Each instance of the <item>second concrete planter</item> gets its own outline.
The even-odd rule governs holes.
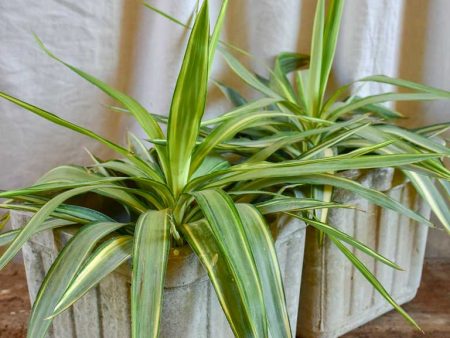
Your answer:
[[[377,292],[342,253],[328,240],[320,249],[313,229],[308,229],[305,254],[297,335],[303,338],[335,338],[393,309]],[[382,209],[347,191],[335,190],[333,200],[354,205],[362,211],[351,209],[335,209],[330,212],[328,222],[340,230],[356,238],[401,266],[405,271],[397,271],[352,248],[357,257],[370,269],[398,303],[403,304],[413,299],[420,284],[428,227],[390,210]],[[429,219],[430,209],[420,198],[410,184],[393,185],[393,169],[386,169],[372,170],[364,173],[354,172],[350,177],[368,187],[384,192]]]
[[[168,338],[182,337],[187,338],[230,338],[234,336],[217,299],[215,291],[198,259],[187,247],[176,256],[171,253],[169,261],[164,294],[164,301],[161,328],[161,337]],[[130,294],[129,269],[124,267],[106,278],[97,286],[76,303],[72,308],[55,318],[48,337],[55,338],[130,338]],[[275,244],[285,289],[288,311],[294,337],[296,327],[305,236],[306,232],[304,223],[297,220],[290,220],[280,225]],[[59,251],[59,243],[67,241],[69,235],[61,231],[47,231],[37,235],[22,248],[30,296],[32,303],[35,298],[45,275]],[[30,216],[20,213],[12,213],[12,224],[15,229],[25,225]]]

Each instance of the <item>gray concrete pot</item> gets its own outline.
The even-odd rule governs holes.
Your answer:
[[[337,337],[391,310],[391,306],[385,301],[332,243],[326,241],[320,250],[313,229],[308,229],[307,235],[303,276],[301,290],[302,297],[300,305],[297,335],[303,338],[332,338]],[[414,298],[420,284],[428,227],[390,210],[382,209],[351,193],[337,189],[334,194],[334,200],[355,205],[366,212],[349,209],[335,209],[330,212],[328,222],[346,233],[355,237],[388,258],[399,264],[406,271],[396,271],[356,250],[352,249],[357,255],[375,275],[398,303],[403,304]],[[382,191],[428,218],[430,214],[430,210],[426,203],[423,203],[410,184],[393,185],[394,170],[387,168],[360,173],[355,171],[346,174],[368,187]]]
[[[218,302],[214,289],[205,271],[194,254],[186,247],[176,256],[170,255],[165,287],[161,331],[161,337],[168,338],[222,338],[234,336]],[[130,273],[127,267],[123,267],[106,278],[93,290],[88,293],[71,308],[55,319],[48,336],[54,338],[123,338],[130,337]],[[279,232],[275,244],[284,283],[289,316],[294,337],[297,318],[305,238],[306,233],[305,224],[297,220],[288,220],[280,221]],[[30,296],[32,303],[35,298],[45,275],[57,255],[60,242],[66,242],[70,235],[61,231],[47,231],[37,235],[22,248]],[[30,217],[22,213],[13,213],[11,221],[14,228],[21,228]]]

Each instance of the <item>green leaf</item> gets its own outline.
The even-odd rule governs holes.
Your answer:
[[[421,147],[429,151],[444,154],[450,156],[450,149],[447,147],[417,133],[408,131],[408,130],[396,126],[390,125],[382,125],[374,127],[388,134],[397,136],[411,143]]]
[[[191,172],[194,172],[202,162],[207,155],[219,144],[231,138],[242,130],[253,127],[256,125],[265,124],[269,123],[269,120],[278,117],[292,118],[294,119],[297,117],[291,114],[273,111],[261,111],[259,112],[250,112],[225,121],[214,129],[195,150],[193,157],[191,168]]]
[[[344,114],[356,110],[369,104],[375,104],[387,102],[402,101],[425,101],[442,99],[442,95],[437,95],[433,93],[382,93],[384,94],[379,94],[365,97],[358,100],[351,101],[345,104],[337,106],[337,107],[326,112],[326,114],[330,119],[335,120]]]
[[[51,113],[13,97],[0,91],[0,96],[21,107],[52,122],[87,136],[107,146],[118,153],[128,158],[147,174],[151,178],[161,182],[161,179],[157,173],[143,161],[132,154],[126,149],[114,143],[91,131],[82,127],[65,120]]]
[[[37,182],[37,184],[43,184],[55,182],[62,183],[85,183],[90,182],[94,183],[104,178],[103,177],[89,172],[84,167],[68,166],[61,166],[53,169],[40,178]],[[145,204],[144,204],[137,198],[123,189],[125,187],[118,186],[117,189],[111,188],[100,188],[95,191],[102,195],[116,200],[134,209],[139,212],[144,212],[147,208]]]
[[[251,248],[236,207],[230,197],[220,190],[205,190],[192,193],[208,221],[217,244],[221,249],[229,263],[236,283],[244,305],[245,311],[251,319],[251,327],[248,336],[261,337],[267,337],[267,323],[261,284]]]
[[[282,73],[282,74],[286,75],[294,71],[299,69],[304,68],[309,65],[310,58],[309,55],[292,52],[283,52],[278,54],[276,58],[276,64],[275,68],[278,68]]]
[[[415,327],[420,330],[420,328],[414,320],[400,307],[384,288],[380,282],[376,278],[357,257],[338,240],[332,236],[328,236],[332,241],[338,248],[352,263],[370,283],[394,308],[398,312],[410,323]]]
[[[258,203],[254,206],[263,214],[267,214],[283,212],[292,211],[301,211],[318,209],[329,208],[352,208],[352,206],[344,204],[332,202],[328,202],[307,198],[282,197],[280,198],[274,198],[270,200],[263,202]]]
[[[299,219],[321,231],[328,235],[336,238],[349,244],[370,256],[379,261],[395,269],[402,270],[398,265],[387,258],[379,254],[375,251],[356,239],[337,229],[332,226],[325,223],[291,213],[286,213],[291,216]]]
[[[318,0],[316,7],[313,29],[311,48],[310,68],[308,76],[307,91],[306,101],[307,109],[307,113],[312,116],[317,116],[321,105],[321,83],[323,63],[324,43],[325,15],[325,0]]]
[[[382,207],[390,209],[409,217],[423,224],[432,225],[431,222],[422,216],[411,210],[398,201],[379,191],[365,187],[361,184],[355,181],[341,177],[329,174],[312,174],[307,176],[285,179],[284,177],[277,180],[265,180],[253,182],[242,188],[250,189],[254,188],[258,189],[264,187],[282,183],[287,184],[301,184],[324,185],[328,185],[350,191],[373,203]]]
[[[57,228],[70,225],[73,225],[74,223],[70,221],[57,219],[53,219],[42,223],[39,229],[39,232]],[[21,229],[15,229],[0,234],[0,246],[4,246],[14,241],[18,234],[20,233]]]
[[[226,169],[230,167],[230,164],[225,160],[221,157],[217,156],[207,156],[197,170],[192,174],[191,178],[193,179],[197,177],[201,177],[207,174],[217,171]]]
[[[450,129],[450,122],[446,123],[443,123],[435,124],[427,126],[414,129],[412,130],[415,132],[422,135],[431,136],[435,136],[440,134]]]
[[[409,89],[414,90],[419,92],[428,93],[439,96],[445,99],[450,99],[450,92],[429,86],[401,79],[394,78],[383,75],[372,75],[359,80],[360,81],[376,82],[388,84]]]
[[[64,311],[79,299],[92,288],[96,286],[100,281],[119,267],[131,257],[133,245],[133,237],[129,236],[119,236],[108,240],[101,244],[86,260],[84,264],[80,269],[76,277],[72,280],[60,301],[56,306],[52,317],[56,316]]]
[[[309,63],[309,56],[303,54],[293,53],[279,53],[275,59],[275,64],[273,72],[271,72],[270,87],[277,91],[279,94],[289,101],[296,102],[296,98],[294,90],[288,79],[286,75],[290,72],[296,69],[307,66]]]
[[[96,223],[83,226],[75,235],[64,247],[47,273],[41,285],[32,309],[29,322],[27,337],[34,338],[41,338],[45,336],[51,323],[48,317],[53,314],[55,307],[63,295],[68,285],[75,276],[85,260],[96,244],[101,238],[126,225],[115,222],[108,222],[106,223]]]
[[[363,119],[355,119],[348,121],[335,123],[328,127],[319,128],[315,128],[307,130],[300,132],[296,132],[292,133],[282,136],[277,135],[273,137],[262,138],[256,141],[261,142],[259,141],[267,140],[268,142],[259,145],[262,149],[247,160],[246,163],[256,162],[265,160],[268,158],[278,150],[290,145],[294,144],[307,139],[308,137],[317,135],[319,137],[323,135],[334,131],[338,131],[344,129],[349,126],[357,123]]]
[[[320,84],[320,98],[322,99],[325,93],[326,88],[334,58],[338,37],[344,4],[344,0],[332,0],[330,3],[330,7],[328,11],[328,14],[324,30],[323,52],[322,59],[322,64]]]
[[[268,98],[262,98],[238,107],[233,110],[218,117],[208,120],[202,122],[201,125],[204,126],[223,123],[227,120],[237,117],[241,116],[243,114],[248,114],[255,111],[261,110],[265,107],[269,106],[276,103],[280,101],[280,99]]]
[[[219,41],[220,35],[223,25],[225,18],[227,8],[228,4],[228,0],[223,0],[221,8],[214,28],[213,33],[211,37],[209,51],[209,55],[208,68],[210,72],[212,67],[212,66],[214,59],[216,49]]]
[[[205,185],[205,188],[218,187],[233,182],[266,178],[286,178],[299,177],[303,175],[307,175],[353,169],[365,169],[387,167],[403,167],[410,164],[438,157],[440,155],[432,154],[397,154],[393,155],[366,155],[355,158],[347,158],[339,156],[309,160],[289,160],[279,163],[267,163],[267,162],[237,165],[233,166],[228,170],[224,170],[222,174],[223,178],[217,178],[222,172],[213,173],[197,179],[191,182],[187,189],[195,187],[204,183],[213,178],[215,178],[213,182]]]
[[[370,113],[378,115],[380,118],[385,119],[394,119],[403,118],[404,116],[400,113],[394,110],[388,108],[380,104],[368,104],[358,109],[358,111],[360,111],[364,113]],[[350,100],[353,101],[357,101],[361,99],[361,98],[357,96],[352,96],[354,97]]]
[[[254,257],[262,287],[268,322],[270,337],[292,337],[285,297],[281,274],[275,249],[272,237],[269,229],[263,217],[254,206],[247,204],[237,204],[236,207],[239,213],[248,242]]]
[[[49,50],[46,47],[40,39],[35,35],[36,40],[43,51],[47,53],[50,57],[64,65],[77,74],[101,90],[108,95],[122,104],[136,119],[139,124],[150,138],[163,138],[164,135],[159,125],[149,112],[133,98],[107,85],[107,84],[77,68],[65,62],[57,57]],[[166,168],[165,150],[157,147],[157,150],[160,156],[163,168]]]
[[[218,50],[225,60],[230,68],[245,82],[250,86],[258,91],[263,94],[271,98],[281,99],[281,97],[261,81],[241,63],[230,53],[223,48],[218,47]]]
[[[239,107],[244,105],[248,103],[248,101],[235,89],[220,82],[216,81],[214,81],[214,83],[220,90],[227,99],[232,103],[234,107]]]
[[[63,192],[50,200],[38,211],[22,229],[15,239],[1,257],[0,260],[0,269],[2,269],[17,253],[25,242],[31,238],[35,233],[39,232],[43,222],[45,222],[55,209],[66,200],[77,195],[79,195],[98,188],[98,186],[84,186]]]
[[[410,171],[404,170],[405,175],[406,175],[414,186],[417,191],[422,197],[430,206],[436,216],[446,229],[450,235],[450,211],[447,203],[445,199],[441,195],[435,185],[432,179],[426,176]]]
[[[51,217],[75,223],[81,224],[85,224],[93,222],[109,221],[113,221],[113,219],[95,210],[79,206],[66,204],[61,204],[51,215]],[[15,204],[11,202],[0,204],[0,209],[4,209],[27,212],[36,213],[49,199],[44,199],[43,203],[32,203],[34,204],[27,203],[25,204],[21,203]],[[29,198],[22,196],[20,196],[15,199],[26,201]]]
[[[170,243],[170,228],[168,218],[168,211],[166,209],[159,211],[151,210],[141,215],[136,224],[134,239],[131,297],[132,337],[136,338],[151,337],[158,337],[159,331],[165,275],[167,266]]]
[[[207,271],[225,315],[235,336],[239,338],[257,337],[252,322],[251,315],[248,311],[245,305],[246,298],[243,292],[246,292],[235,281],[235,275],[228,257],[223,247],[215,237],[212,232],[211,228],[205,220],[201,220],[197,222],[186,224],[182,224],[180,227],[184,237],[199,259]]]
[[[168,129],[168,151],[170,163],[170,175],[169,180],[175,196],[178,196],[188,180],[192,153],[196,143],[202,117],[204,113],[206,99],[208,79],[209,35],[209,26],[208,1],[205,1],[193,27],[175,89],[170,110]]]
[[[322,154],[340,142],[349,138],[362,129],[363,129],[370,125],[370,123],[360,125],[343,132],[339,133],[338,134],[323,140],[316,146],[303,153],[300,157],[302,159],[310,159],[322,153]]]
[[[150,9],[155,12],[169,20],[183,27],[189,28],[188,25],[187,25],[179,20],[168,14],[160,10],[154,6],[146,2],[142,1],[142,4],[149,9]]]

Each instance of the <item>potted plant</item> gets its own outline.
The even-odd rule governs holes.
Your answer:
[[[200,122],[204,112],[208,80],[208,70],[213,58],[221,20],[210,38],[208,4],[206,0],[196,17],[174,93],[169,118],[167,139],[154,118],[135,100],[65,62],[62,63],[118,101],[131,112],[151,140],[165,140],[165,145],[156,144],[151,150],[132,135],[133,149],[126,149],[90,131],[4,93],[0,96],[46,119],[95,139],[119,153],[124,159],[102,162],[97,160],[93,167],[62,166],[50,171],[31,187],[0,193],[1,198],[10,198],[0,207],[21,212],[13,214],[12,222],[16,229],[0,235],[0,245],[10,244],[0,259],[0,267],[6,265],[33,235],[33,240],[24,251],[34,302],[28,329],[28,337],[45,337],[53,318],[66,309],[109,274],[114,273],[98,287],[98,308],[93,291],[72,314],[58,322],[53,331],[56,336],[131,336],[136,337],[164,336],[209,337],[213,335],[212,326],[221,327],[224,336],[262,336],[292,336],[289,320],[296,321],[301,262],[303,253],[304,226],[300,221],[274,225],[280,234],[274,246],[269,227],[259,210],[270,212],[288,201],[252,204],[234,202],[240,191],[226,192],[228,183],[220,184],[213,172],[229,172],[231,168],[227,161],[212,152],[215,140],[206,140],[197,146],[197,138],[201,130]],[[286,283],[293,286],[288,299],[289,311],[286,305],[279,263],[290,265],[282,257],[289,259],[296,266],[283,275]],[[101,203],[114,202],[104,211],[94,203],[87,207],[75,197],[89,198],[89,193],[102,196]],[[42,280],[41,268],[48,270]],[[56,58],[39,42],[41,46],[51,57]],[[209,280],[216,291],[215,299]],[[219,183],[209,189],[205,185]],[[131,278],[131,293],[127,283]],[[226,1],[221,13],[224,17]]]
[[[399,264],[406,272],[393,270],[382,263],[355,250],[350,250],[332,238],[324,238],[325,231],[312,228],[308,230],[302,286],[302,295],[297,334],[303,337],[336,337],[394,308],[414,324],[410,317],[397,305],[411,300],[415,295],[420,281],[431,208],[445,228],[450,232],[450,215],[445,196],[449,191],[450,172],[438,157],[412,165],[386,164],[382,170],[332,171],[307,180],[290,178],[282,182],[300,190],[305,197],[354,205],[356,209],[324,209],[295,215],[310,225],[327,224],[365,243],[380,254]],[[272,101],[269,110],[290,113],[296,118],[286,118],[241,133],[227,144],[237,152],[248,158],[247,163],[264,160],[284,162],[294,159],[314,159],[368,153],[388,154],[431,153],[449,157],[450,149],[437,136],[450,128],[450,123],[429,126],[413,130],[396,126],[395,121],[403,115],[381,104],[394,101],[450,99],[450,92],[407,81],[380,75],[370,76],[344,86],[333,92],[326,91],[335,51],[344,1],[330,0],[327,15],[324,0],[317,3],[310,57],[296,53],[283,53],[278,56],[268,79],[253,73],[247,69],[229,52],[233,49],[223,47],[220,52],[232,70],[250,86]],[[411,91],[407,93],[392,92],[363,97],[358,96],[355,87],[368,82],[377,82],[396,86]],[[248,102],[235,89],[219,84],[225,95],[237,106]],[[356,183],[367,188],[373,194],[387,193],[395,202],[396,206],[381,203],[366,191],[358,192],[355,188]],[[418,212],[423,218],[400,216],[392,210],[401,211],[398,204]],[[265,189],[273,182],[257,180],[245,185],[249,189]]]
[[[50,255],[44,262],[54,260],[37,292],[30,319],[28,337],[44,337],[52,320],[93,288],[108,275],[113,274],[96,290],[111,292],[111,301],[99,307],[108,314],[103,316],[87,297],[69,322],[73,328],[79,319],[87,328],[92,321],[98,325],[107,325],[110,315],[118,327],[100,328],[98,335],[131,333],[132,337],[180,336],[207,337],[217,333],[216,328],[226,336],[250,337],[289,337],[294,335],[296,311],[298,304],[298,292],[292,292],[286,303],[279,264],[291,264],[283,261],[283,250],[295,249],[293,268],[282,268],[297,277],[295,282],[284,275],[285,289],[298,290],[302,244],[302,222],[284,224],[285,218],[281,216],[270,228],[262,215],[301,211],[302,215],[310,210],[350,206],[298,195],[295,189],[291,194],[290,180],[302,181],[308,186],[314,183],[318,174],[343,170],[375,168],[391,165],[406,166],[438,158],[442,154],[408,152],[398,155],[367,155],[362,151],[323,158],[299,159],[271,162],[260,159],[240,163],[233,158],[242,153],[225,142],[240,132],[287,118],[302,121],[303,117],[263,108],[276,103],[272,98],[251,102],[213,121],[201,122],[205,107],[209,67],[213,59],[227,2],[223,4],[218,22],[210,37],[209,28],[208,4],[206,0],[196,17],[176,86],[169,115],[167,138],[154,117],[133,99],[78,69],[58,59],[41,44],[46,52],[122,104],[137,120],[155,146],[149,149],[139,140],[132,136],[133,149],[126,149],[84,128],[5,93],[0,96],[50,121],[93,138],[113,149],[125,158],[103,162],[93,157],[95,165],[91,167],[62,166],[49,172],[31,187],[1,192],[0,197],[9,199],[1,208],[31,212],[31,217],[16,213],[13,221],[19,228],[0,235],[0,245],[9,245],[0,259],[0,268],[7,264],[33,235],[41,234],[24,255],[30,257]],[[347,243],[392,266],[396,265],[352,238],[322,222],[307,221],[324,232],[337,243]],[[418,220],[423,218],[390,198],[355,183],[350,189],[364,193],[379,202]],[[114,203],[105,209],[94,203],[86,204],[83,199],[102,196],[100,205],[107,201]],[[188,312],[179,311],[179,304],[191,306],[199,292],[206,296]],[[204,269],[215,290],[218,301],[208,292]],[[263,181],[275,189],[252,189],[252,185]],[[126,283],[128,277],[132,283],[129,301]],[[169,295],[171,286],[175,286],[181,293]],[[202,331],[196,331],[195,325],[204,320]],[[131,318],[130,323],[123,308],[130,308]],[[270,229],[274,233],[278,247],[273,242]],[[218,302],[226,315],[221,317]],[[176,322],[177,318],[183,318],[183,326]],[[44,230],[55,230],[55,236]],[[120,311],[108,311],[109,306]]]

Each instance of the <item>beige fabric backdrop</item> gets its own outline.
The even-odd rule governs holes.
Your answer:
[[[109,112],[101,105],[110,103],[103,94],[43,54],[33,40],[31,32],[36,32],[57,55],[123,90],[132,94],[154,113],[167,113],[187,34],[167,20],[149,11],[134,0],[39,0],[0,1],[0,89],[90,128],[112,139],[123,141],[128,129],[136,131],[136,127],[119,114]],[[450,90],[450,0],[347,0],[334,71],[334,83],[341,84],[368,74],[381,73],[423,82]],[[86,138],[51,124],[2,100],[0,104],[0,189],[28,185],[48,169],[63,163],[87,163],[88,159],[83,147],[103,156],[109,156],[107,151]],[[286,50],[308,52],[315,0],[230,0],[230,7],[223,38],[254,53],[259,61],[251,63],[255,70],[264,71],[261,61],[270,62],[276,53]],[[437,102],[425,104],[402,104],[398,106],[410,119],[404,122],[411,125],[450,121],[450,102]],[[195,6],[196,0],[148,0],[154,5],[183,20],[188,20]],[[238,82],[219,61],[214,67],[214,77],[236,85]],[[227,108],[226,104],[214,88],[208,114],[216,114]],[[211,0],[213,19],[220,4],[220,0]],[[376,85],[363,88],[366,93],[379,91],[380,87]]]

